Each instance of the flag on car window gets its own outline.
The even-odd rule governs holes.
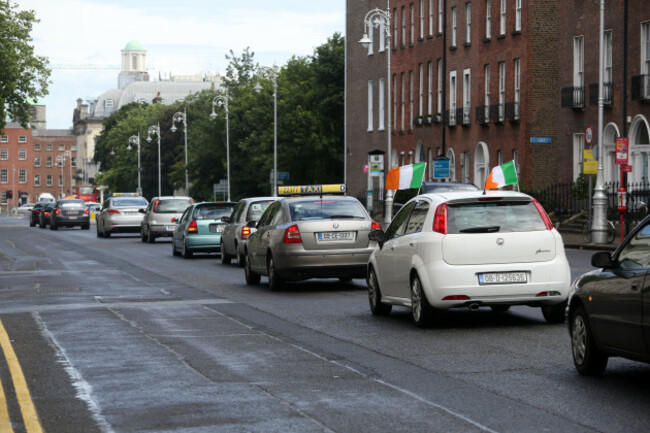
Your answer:
[[[484,189],[495,189],[510,185],[518,185],[518,180],[514,160],[493,168],[484,185]]]
[[[423,180],[426,166],[426,162],[425,162],[397,167],[390,170],[387,176],[386,183],[386,190],[400,190],[414,188],[420,188]]]

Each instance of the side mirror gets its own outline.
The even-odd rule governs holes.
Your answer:
[[[223,216],[222,215],[221,220],[226,223],[230,223],[231,221],[230,222],[230,217],[228,216]]]
[[[600,268],[612,268],[613,264],[611,254],[610,252],[598,252],[593,254],[591,259],[591,263],[593,267]]]
[[[380,248],[382,247],[386,239],[386,236],[384,231],[380,229],[376,230],[372,230],[368,235],[369,240],[378,242]]]

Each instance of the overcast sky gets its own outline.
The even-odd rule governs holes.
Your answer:
[[[120,66],[122,50],[130,40],[138,40],[147,51],[147,66],[152,80],[158,80],[159,72],[176,75],[214,72],[225,73],[226,62],[225,55],[232,49],[238,56],[247,46],[254,52],[256,61],[264,65],[282,65],[293,55],[311,55],[315,47],[324,43],[335,32],[344,33],[345,17],[345,0],[251,0],[245,1],[215,0],[9,0],[16,2],[21,10],[32,9],[40,21],[32,32],[36,54],[48,57],[52,65],[79,66],[83,65]],[[66,129],[72,127],[72,117],[77,98],[95,97],[107,90],[117,87],[118,69],[54,69],[51,76],[50,94],[44,100],[47,106],[47,127],[51,129]]]

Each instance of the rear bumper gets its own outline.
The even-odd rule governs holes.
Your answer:
[[[283,279],[296,281],[311,278],[365,278],[368,260],[372,250],[368,249],[363,249],[342,253],[323,254],[323,252],[310,252],[306,251],[296,252],[290,252],[283,254],[278,254],[273,256],[275,260],[277,272]]]
[[[54,217],[54,224],[58,226],[62,226],[89,225],[90,220],[88,215],[80,216],[74,219],[70,219],[69,217]]]
[[[221,252],[221,234],[216,235],[186,235],[185,242],[189,250],[195,252]]]
[[[169,224],[151,225],[150,226],[150,230],[152,234],[156,237],[171,237],[173,233],[174,230],[167,230],[168,227],[174,227],[175,229],[176,225],[175,224],[170,222]]]

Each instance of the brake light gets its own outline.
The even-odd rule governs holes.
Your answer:
[[[241,238],[242,240],[246,240],[249,236],[251,232],[251,231],[250,227],[246,226],[243,226],[241,230]]]
[[[382,227],[379,223],[372,221],[371,230],[372,231],[377,230],[381,230],[382,228]]]
[[[90,213],[89,208],[85,208],[84,210],[84,214],[88,214]]]
[[[550,218],[546,212],[543,207],[537,200],[533,200],[533,203],[538,211],[540,215],[543,219],[546,226],[547,230],[552,230],[553,228],[553,224]]]
[[[110,209],[106,212],[109,214],[121,215],[121,212],[118,210],[114,209]]]
[[[447,222],[447,204],[443,203],[437,207],[434,215],[433,226],[433,231],[443,234],[447,234],[448,229]]]
[[[59,215],[61,214],[61,210],[60,209],[56,209],[55,214]]]
[[[156,200],[153,207],[153,212],[156,213],[157,213],[158,206],[160,201],[158,200]]]
[[[188,234],[195,233],[199,232],[198,231],[196,220],[192,220],[188,226],[187,231]]]
[[[36,214],[39,214],[41,211],[39,209],[35,209],[32,211]]]
[[[295,243],[302,243],[301,237],[298,226],[294,224],[285,230],[283,242],[286,244]]]
[[[470,300],[470,297],[466,295],[449,295],[451,296],[447,296],[442,299],[444,301],[453,301],[466,300]]]

